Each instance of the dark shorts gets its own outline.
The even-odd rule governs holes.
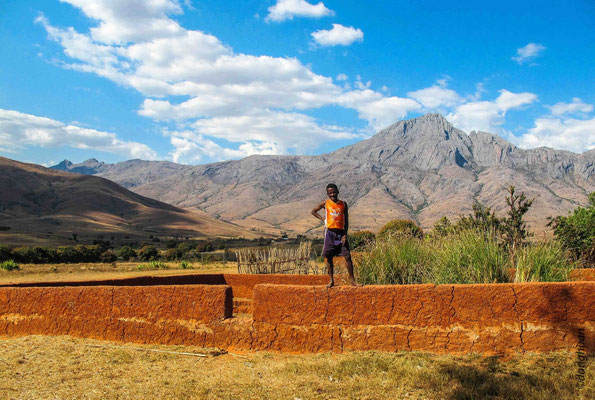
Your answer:
[[[327,258],[340,257],[350,257],[350,250],[348,241],[342,244],[341,240],[344,235],[345,237],[345,231],[337,229],[325,229],[324,245],[322,253],[323,257]]]

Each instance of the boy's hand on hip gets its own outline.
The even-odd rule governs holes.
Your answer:
[[[341,242],[344,246],[346,243],[347,235],[344,235],[341,239]]]

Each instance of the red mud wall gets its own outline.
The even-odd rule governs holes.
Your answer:
[[[232,308],[231,289],[227,286],[192,286],[111,287],[100,286],[86,287],[52,287],[0,288],[0,333],[8,336],[29,334],[68,335],[114,340],[167,343],[170,339],[179,336],[180,331],[188,330],[194,324],[198,325],[212,323],[231,316]]]
[[[585,346],[590,353],[595,353],[595,282],[574,282],[570,283],[547,283],[468,285],[438,285],[368,286],[363,288],[343,287],[328,289],[321,287],[262,285],[255,287],[253,305],[255,326],[259,333],[261,346],[283,351],[332,351],[377,349],[390,351],[407,350],[419,350],[446,353],[476,352],[494,354],[534,351],[570,350],[577,347],[579,329],[583,329],[587,340]]]

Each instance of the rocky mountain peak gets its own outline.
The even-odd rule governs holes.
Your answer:
[[[64,171],[68,171],[69,169],[73,164],[72,162],[67,159],[64,159],[63,161],[56,165],[49,167],[52,169],[54,169]]]

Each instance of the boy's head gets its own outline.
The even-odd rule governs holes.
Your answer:
[[[327,196],[334,202],[336,202],[338,198],[339,191],[337,185],[333,183],[329,183],[326,187]]]

